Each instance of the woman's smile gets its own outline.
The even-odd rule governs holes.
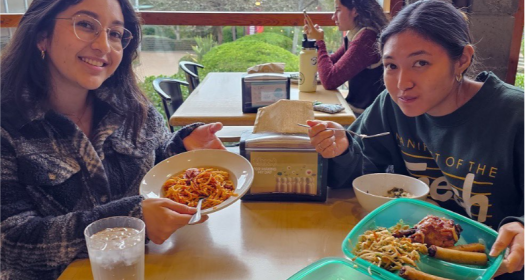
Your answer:
[[[106,66],[108,64],[105,60],[93,58],[83,57],[79,57],[80,59],[81,60],[86,63],[93,66],[102,67]]]

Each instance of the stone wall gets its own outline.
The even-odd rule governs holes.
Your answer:
[[[515,19],[514,15],[518,9],[518,0],[472,0],[468,9],[471,32],[474,39],[476,49],[476,53],[479,60],[481,69],[493,71],[499,77],[504,81],[507,74],[513,30]]]

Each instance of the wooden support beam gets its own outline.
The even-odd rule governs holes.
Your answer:
[[[249,12],[195,12],[155,11],[144,11],[139,13],[143,20],[143,23],[147,25],[185,25],[208,26],[303,26],[304,22],[304,17],[302,12],[291,12],[281,13],[275,12],[271,13]],[[313,12],[308,14],[315,23],[321,26],[336,26],[332,18],[333,13],[329,12]],[[0,14],[0,27],[16,27],[24,14]]]
[[[304,17],[302,12],[290,13],[271,13],[249,12],[161,12],[141,12],[140,14],[146,25],[192,25],[225,26],[304,26]],[[320,13],[308,13],[313,21],[322,26],[335,26],[331,18],[333,14],[328,12]]]
[[[518,11],[514,14],[515,18],[514,27],[513,31],[508,65],[507,74],[505,81],[510,84],[514,85],[517,72],[520,51],[521,47],[521,43],[523,39],[522,37],[524,29],[524,1],[519,1]]]
[[[0,27],[2,28],[13,27],[17,27],[21,18],[22,18],[23,14],[0,14]]]

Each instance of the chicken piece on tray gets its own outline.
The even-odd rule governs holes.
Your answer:
[[[451,247],[458,241],[462,228],[451,219],[441,218],[432,215],[428,215],[412,228],[407,230],[400,230],[392,234],[396,237],[407,237],[411,238],[413,242],[424,243],[428,246],[435,245],[441,247]]]

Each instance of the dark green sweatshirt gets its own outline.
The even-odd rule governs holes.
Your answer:
[[[353,179],[363,174],[392,171],[421,179],[429,185],[431,198],[441,206],[497,229],[500,224],[517,220],[523,223],[524,195],[524,93],[522,89],[506,84],[489,72],[484,72],[477,76],[477,80],[484,83],[479,92],[468,102],[451,114],[440,117],[433,117],[426,114],[416,117],[407,117],[393,101],[385,90],[363,114],[349,128],[353,131],[366,134],[374,134],[389,131],[390,136],[365,139],[353,139],[347,134],[351,144],[348,151],[329,161],[329,187],[351,187]],[[502,279],[515,279],[511,275],[507,274]]]

